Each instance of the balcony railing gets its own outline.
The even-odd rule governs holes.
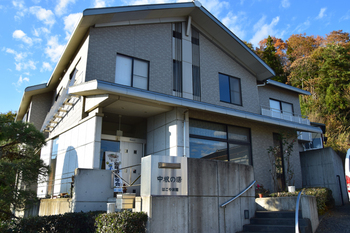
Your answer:
[[[283,110],[274,109],[265,106],[261,106],[261,114],[265,116],[269,116],[275,118],[277,118],[302,124],[310,125],[310,121],[307,117],[302,115],[296,114],[289,112],[281,111]],[[312,141],[312,134],[308,132],[297,132],[298,134],[298,140],[307,141]]]
[[[42,126],[41,131],[48,132],[52,131],[62,119],[77,101],[79,97],[71,95],[68,94],[68,84],[67,87],[62,89],[60,96],[58,97],[56,101],[52,106],[46,117]]]

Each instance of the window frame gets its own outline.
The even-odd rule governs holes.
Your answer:
[[[121,85],[128,86],[130,85],[126,85],[116,82],[117,66],[117,60],[118,56],[121,56],[132,59],[131,60],[131,76],[130,78],[131,82],[130,87],[136,88],[144,90],[149,90],[149,86],[150,72],[150,61],[143,59],[138,58],[124,54],[120,53],[118,53],[117,52],[115,61],[116,59],[115,65],[116,63],[116,68],[114,80],[115,83]],[[134,87],[134,62],[135,60],[147,63],[147,88],[145,89],[137,87]]]
[[[219,72],[219,88],[220,102],[228,103],[239,106],[243,106],[242,93],[241,83],[241,79],[237,77],[229,75],[222,73]],[[240,103],[236,103],[232,102],[231,92],[232,94],[231,85],[231,81],[232,79],[237,80],[239,83],[239,89]],[[228,88],[229,95],[230,101],[223,100],[221,97],[221,89],[226,87],[221,87],[220,77],[222,76],[226,76],[228,78],[228,82],[229,84],[226,88]],[[225,91],[227,91],[226,89]]]
[[[220,123],[203,120],[200,119],[190,118],[190,122],[192,120],[205,122],[218,124],[224,126],[226,134],[226,139],[217,137],[203,136],[204,135],[190,134],[189,132],[189,139],[193,138],[213,141],[220,142],[225,142],[226,144],[227,161],[231,161],[230,155],[229,150],[230,152],[230,144],[235,144],[248,146],[249,148],[249,165],[253,166],[252,144],[252,140],[251,129],[246,127],[231,125]],[[248,141],[246,142],[240,140],[230,139],[229,136],[229,127],[231,126],[246,129],[248,130],[249,136]],[[188,126],[191,127],[191,125]]]
[[[279,111],[281,112],[279,113],[290,113],[290,112],[283,110],[282,105],[283,107],[282,103],[288,104],[291,105],[292,109],[291,115],[292,114],[294,117],[294,105],[291,103],[284,101],[278,100],[273,98],[269,98],[269,102],[270,108],[272,111],[270,100],[272,100],[278,102],[279,102],[280,107]],[[272,109],[275,110],[279,110],[277,109]]]

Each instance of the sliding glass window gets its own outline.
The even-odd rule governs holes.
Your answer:
[[[210,122],[192,119],[190,119],[190,158],[200,158],[217,160],[230,161],[243,164],[252,165],[251,154],[251,144],[250,129],[246,128]]]

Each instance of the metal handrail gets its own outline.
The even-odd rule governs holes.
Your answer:
[[[112,170],[111,174],[112,176],[111,183],[111,187],[114,187],[113,179],[113,175],[117,176],[119,178],[126,183],[128,187],[132,187],[139,186],[141,185],[139,184],[134,185],[134,184],[141,176],[140,174],[132,183],[131,180],[131,172],[130,174],[130,178],[129,176],[130,181],[128,182],[124,179],[118,174],[120,170],[121,170],[133,167],[139,166],[142,164],[135,164],[133,165],[124,167],[116,170]]]
[[[251,184],[237,195],[232,198],[219,206],[222,208],[224,207],[238,198],[251,188],[256,182],[256,180],[254,180]]]
[[[303,190],[299,192],[296,203],[295,214],[295,233],[299,233],[300,232],[299,229],[299,221],[298,223],[299,215],[299,207],[301,196],[301,194],[305,191]]]

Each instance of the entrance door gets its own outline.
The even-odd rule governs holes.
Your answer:
[[[281,135],[274,132],[273,137],[274,148],[276,148],[277,153],[275,157],[276,170],[277,186],[278,191],[284,191],[286,190],[285,173],[284,168],[284,164],[283,149]]]
[[[121,146],[120,150],[122,157],[122,161],[121,168],[131,166],[138,164],[141,164],[141,160],[143,153],[143,145],[142,143],[132,142],[121,142]],[[141,165],[139,165],[134,167],[128,168],[122,170],[122,175],[123,179],[127,181],[128,183],[132,182],[136,179],[141,175]],[[126,192],[129,193],[136,193],[136,195],[140,195],[140,186],[135,186],[137,187],[130,187],[126,188]],[[141,180],[140,178],[135,182],[135,184],[139,185]]]

